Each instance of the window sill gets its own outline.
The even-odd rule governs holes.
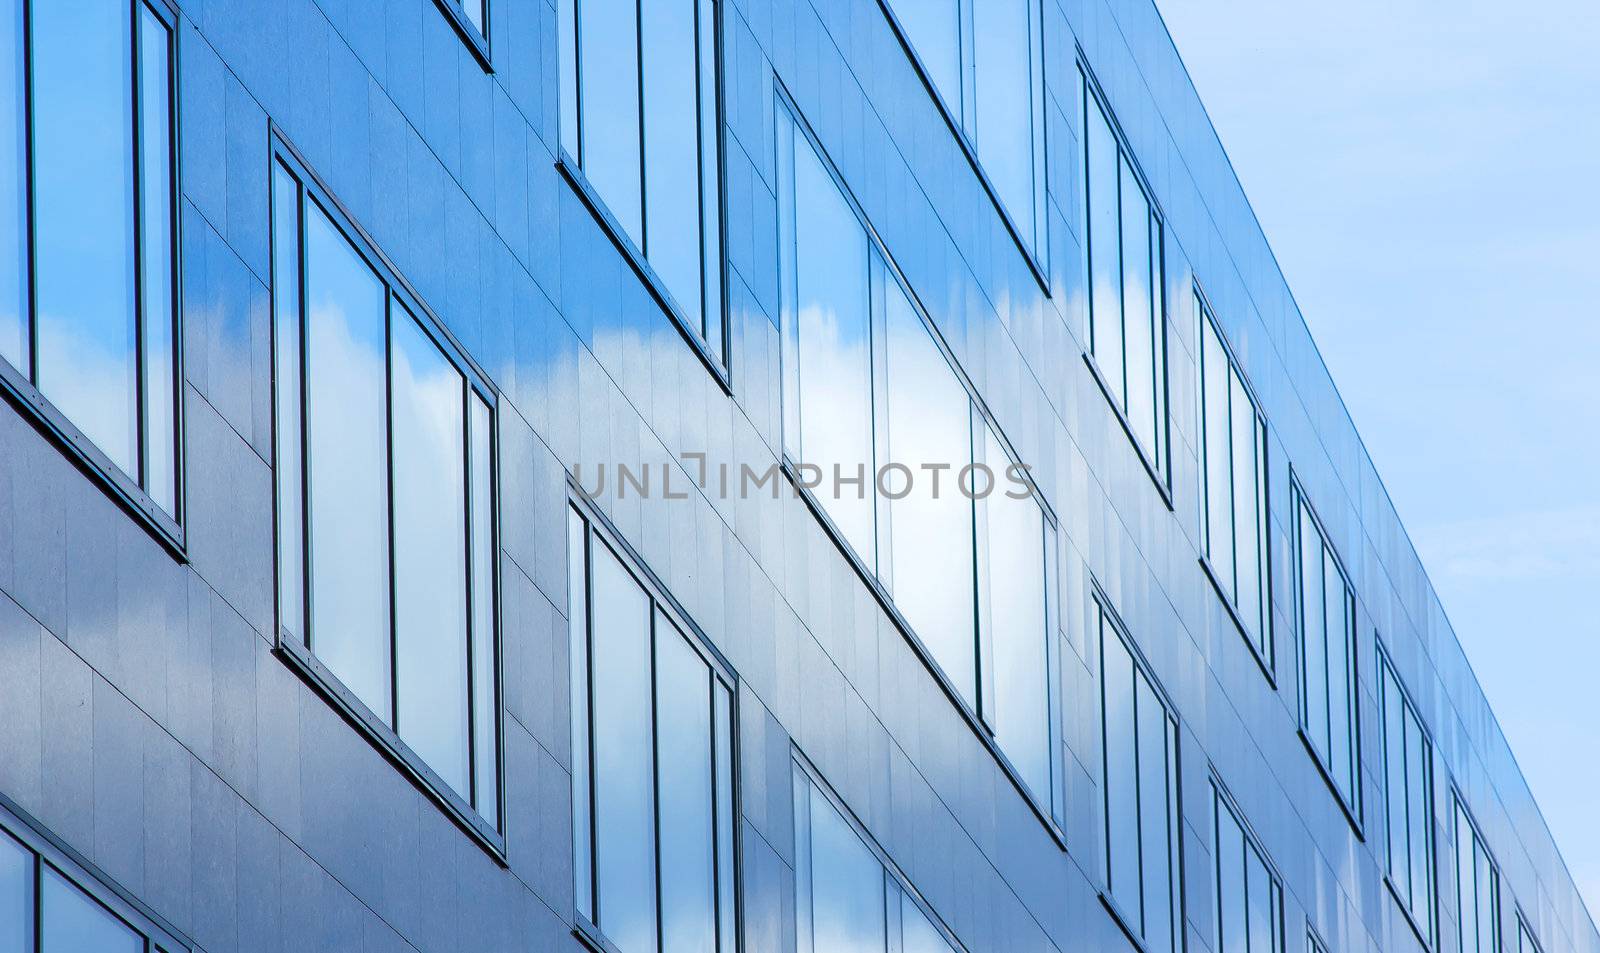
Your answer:
[[[1097,363],[1089,352],[1084,352],[1083,358],[1096,384],[1104,396],[1109,407],[1126,435],[1143,467],[1160,494],[1168,510],[1175,512],[1175,506],[1171,490],[1164,475],[1151,459],[1124,412],[1117,402]]]
[[[557,169],[583,202],[612,243],[623,256],[657,303],[670,317],[682,336],[725,394],[731,397],[733,393],[729,371],[721,359],[711,351],[700,335],[689,322],[667,288],[664,280],[655,271],[578,167],[577,162],[561,149],[556,164]],[[724,327],[724,338],[728,338],[728,329]]]
[[[1429,951],[1433,950],[1433,945],[1427,938],[1406,902],[1402,899],[1390,876],[1385,872],[1383,879],[1387,891],[1394,900],[1402,915],[1419,941],[1423,949]]]
[[[1200,567],[1254,659],[1271,687],[1276,691],[1277,685],[1272,662],[1263,657],[1256,644],[1250,636],[1249,629],[1239,616],[1235,607],[1225,592],[1215,572],[1208,559],[1203,555],[1198,558]]]
[[[276,650],[289,666],[332,704],[346,720],[420,789],[439,805],[461,829],[502,867],[508,866],[505,834],[495,830],[441,778],[391,729],[355,695],[303,645],[279,631]]]
[[[487,75],[493,74],[494,70],[492,65],[488,40],[486,36],[480,33],[467,19],[464,11],[455,6],[451,0],[435,0],[436,4]]]
[[[955,708],[993,757],[1015,789],[1062,851],[1068,850],[1065,833],[1049,808],[1027,784],[1020,773],[1002,750],[990,731],[935,660],[932,654],[894,604],[892,598],[872,570],[855,552],[809,489],[803,488],[789,459],[784,456],[782,470],[794,493],[800,497],[879,604]],[[1060,739],[1052,739],[1054,745]]]
[[[595,953],[622,953],[619,949],[605,937],[602,931],[594,924],[581,914],[576,914],[572,935],[587,949]]]
[[[185,528],[161,509],[138,485],[100,450],[47,398],[4,359],[0,359],[0,389],[10,400],[23,418],[66,453],[73,463],[106,491],[120,507],[131,516],[180,564],[188,563]],[[178,411],[178,448],[184,448],[182,406]],[[179,471],[180,513],[184,510],[181,488],[186,485]]]
[[[1331,776],[1320,755],[1303,727],[1297,727],[1296,733],[1307,751],[1318,773],[1333,795],[1335,801],[1351,826],[1358,840],[1365,843],[1366,837],[1363,824],[1356,812],[1348,803]],[[1357,782],[1359,784],[1359,763],[1358,761]]]

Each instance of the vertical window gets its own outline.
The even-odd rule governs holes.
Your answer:
[[[307,175],[282,149],[273,166],[273,314],[280,646],[378,738],[391,746],[465,824],[499,845],[500,802],[493,391]]]
[[[1232,802],[1213,779],[1213,807],[1215,838],[1217,918],[1215,950],[1221,953],[1283,953],[1281,882],[1258,843],[1243,822]]]
[[[802,953],[953,953],[959,946],[935,921],[904,881],[849,820],[803,767],[794,765],[797,911],[797,949]]]
[[[95,0],[71,3],[0,0],[0,171],[0,351],[6,381],[32,404],[40,394],[50,403],[44,417],[170,538],[180,539],[179,441],[173,66],[175,41],[172,14],[164,4]]]
[[[737,948],[733,764],[733,682],[601,531],[576,508],[569,510],[569,581],[574,770],[573,779],[576,896],[580,928],[605,947],[625,953],[733,953]]]
[[[1080,73],[1085,140],[1084,187],[1086,273],[1089,277],[1089,349],[1097,377],[1143,455],[1146,463],[1165,493],[1168,486],[1166,328],[1164,297],[1163,225],[1145,187],[1088,77]]]
[[[1346,575],[1298,482],[1292,483],[1296,619],[1300,652],[1300,728],[1332,787],[1354,822],[1361,823],[1362,809],[1360,794],[1355,598]]]
[[[1517,918],[1518,936],[1518,942],[1517,953],[1543,953],[1531,929],[1519,911]]]
[[[1041,11],[1036,0],[886,0],[901,31],[950,119],[974,153],[993,194],[1027,252],[1042,257],[1044,246],[1044,97]]]
[[[1435,900],[1433,834],[1433,762],[1431,742],[1389,659],[1380,651],[1379,716],[1382,729],[1383,780],[1385,795],[1385,877],[1424,944],[1431,946],[1433,941]]]
[[[1060,811],[1054,726],[1058,717],[1054,670],[1056,528],[1025,473],[974,401],[964,381],[786,102],[777,106],[784,460],[836,536],[895,609],[917,645],[1002,753],[1016,778],[1052,818]]]
[[[1125,928],[1134,934],[1148,953],[1169,953],[1179,948],[1182,934],[1179,899],[1179,815],[1176,719],[1112,615],[1097,602],[1102,667],[1104,802],[1106,818],[1107,897]]]
[[[489,52],[488,44],[489,0],[436,0],[463,36],[475,49],[480,58],[487,61]]]
[[[1234,614],[1263,667],[1271,674],[1276,664],[1270,617],[1267,499],[1266,423],[1207,305],[1197,289],[1194,299],[1199,331],[1202,522],[1202,550],[1209,574]]]
[[[186,950],[114,893],[96,883],[94,879],[5,810],[0,807],[0,953],[55,953],[59,951],[92,951],[96,953],[144,953],[161,949],[175,953]]]
[[[719,364],[726,362],[722,276],[723,236],[720,193],[719,0],[559,0],[561,139],[565,162],[576,169],[621,234],[617,236],[641,257],[671,303],[669,309]]]
[[[1453,824],[1458,933],[1460,953],[1501,953],[1500,888],[1499,870],[1464,805],[1457,795],[1453,805]]]

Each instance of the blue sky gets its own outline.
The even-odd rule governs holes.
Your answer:
[[[1267,0],[1156,0],[1310,326],[1589,906],[1600,917],[1600,706],[1600,613],[1600,248],[1600,23],[1591,0],[1532,0],[1528,2],[1355,0],[1316,5]]]

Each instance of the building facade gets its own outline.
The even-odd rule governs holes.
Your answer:
[[[1153,3],[1132,0],[0,0],[0,302],[0,953],[356,950],[784,953],[1129,950],[1139,953],[1600,953],[1600,939],[1320,357]]]

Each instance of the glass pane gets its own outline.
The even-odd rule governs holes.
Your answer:
[[[894,0],[894,11],[919,59],[931,78],[936,89],[953,115],[958,118],[962,115],[961,88],[961,65],[960,0]]]
[[[723,300],[723,248],[720,169],[721,127],[717,104],[718,91],[717,68],[717,0],[698,0],[700,154],[701,170],[700,187],[702,235],[703,302],[703,334],[709,350],[719,360],[725,360]]]
[[[901,953],[950,953],[951,948],[942,935],[933,925],[908,894],[900,892],[900,904],[902,931]]]
[[[1042,511],[1032,498],[1014,499],[1001,490],[987,497],[989,606],[984,614],[991,627],[989,637],[994,666],[994,733],[999,746],[1037,798],[1051,804],[1051,741],[1048,648],[1044,543],[1045,525]],[[989,465],[1001,474],[1007,462],[999,452],[997,438],[989,434]]]
[[[1230,372],[1227,356],[1216,330],[1207,316],[1201,320],[1202,335],[1201,358],[1203,447],[1207,534],[1206,553],[1217,580],[1229,599],[1236,599],[1235,570],[1232,507],[1232,450],[1228,380]]]
[[[400,735],[456,792],[470,796],[467,569],[464,382],[460,374],[397,299],[392,302],[391,390],[394,512],[395,653],[398,731]]]
[[[1120,161],[1115,136],[1094,97],[1086,93],[1087,157],[1086,175],[1091,276],[1091,351],[1118,406],[1125,405],[1122,311],[1122,294],[1119,195]]]
[[[1103,670],[1106,775],[1104,780],[1106,797],[1108,877],[1111,892],[1121,911],[1133,918],[1136,928],[1141,914],[1137,796],[1136,726],[1134,703],[1134,671],[1131,658],[1119,637],[1102,618]]]
[[[973,4],[976,125],[975,145],[982,165],[1006,209],[1028,241],[1033,233],[1034,188],[1032,111],[1033,95],[1029,6],[1038,0],[984,0]]]
[[[977,686],[973,502],[957,485],[957,474],[973,460],[969,395],[897,284],[887,292],[888,460],[910,470],[909,487],[891,473],[885,488],[904,497],[889,501],[892,535],[890,578],[895,604],[969,705],[977,706]],[[943,472],[923,468],[945,466]]]
[[[134,208],[130,17],[126,0],[32,4],[32,59],[37,315],[37,386],[124,473],[138,475],[137,351],[134,266]]]
[[[1149,204],[1137,179],[1125,161],[1121,166],[1122,287],[1126,346],[1126,411],[1133,430],[1143,448],[1154,458],[1159,449],[1156,439],[1154,341],[1150,272],[1150,219]]]
[[[1141,674],[1136,673],[1138,724],[1138,809],[1140,817],[1140,845],[1143,894],[1143,930],[1148,950],[1155,953],[1172,950],[1173,931],[1170,884],[1171,872],[1167,865],[1171,855],[1169,839],[1173,832],[1168,829],[1167,720],[1166,712],[1149,683]]]
[[[1408,718],[1406,727],[1407,775],[1409,780],[1404,809],[1409,834],[1410,904],[1412,912],[1426,934],[1431,934],[1433,920],[1431,778],[1429,766],[1431,751],[1414,718]]]
[[[819,468],[822,482],[816,487],[816,498],[856,553],[871,566],[874,558],[874,501],[866,491],[872,485],[873,455],[871,359],[868,305],[868,247],[865,232],[810,145],[798,136],[795,145],[795,203],[798,354],[794,356],[797,365],[801,462]],[[861,474],[863,483],[835,489],[835,473],[847,480]]]
[[[45,867],[41,889],[41,945],[46,953],[144,953],[144,939],[110,912],[70,883],[52,868]]]
[[[578,30],[580,73],[582,164],[585,175],[617,221],[640,248],[644,248],[639,84],[637,0],[580,0]]]
[[[1241,828],[1218,795],[1215,808],[1217,832],[1216,843],[1218,874],[1218,924],[1220,953],[1249,953],[1246,910],[1247,906],[1244,857],[1246,849]]]
[[[170,65],[170,35],[167,27],[147,8],[140,5],[140,99],[141,193],[143,328],[145,349],[146,465],[145,490],[167,514],[177,517],[177,421],[174,334],[176,324],[173,257],[174,253]]]
[[[702,314],[700,203],[700,152],[695,0],[641,0],[644,107],[645,234],[643,251],[693,328],[700,329]]]
[[[1297,568],[1300,575],[1301,651],[1304,726],[1313,744],[1324,757],[1329,749],[1327,708],[1328,700],[1322,560],[1322,542],[1319,532],[1302,502],[1299,508],[1299,557]]]
[[[1498,932],[1498,876],[1480,842],[1474,840],[1474,864],[1476,872],[1477,894],[1477,953],[1499,953]]]
[[[1391,881],[1403,898],[1412,898],[1408,861],[1407,786],[1406,733],[1404,723],[1404,712],[1392,674],[1384,664],[1380,683],[1386,799],[1386,870]]]
[[[300,229],[298,184],[281,166],[275,166],[273,184],[273,269],[275,373],[276,478],[278,482],[278,566],[279,622],[291,639],[304,643],[304,571],[301,388]]]
[[[464,11],[468,20],[480,35],[487,36],[485,27],[486,21],[486,0],[462,0]]]
[[[882,865],[825,797],[813,789],[811,799],[811,840],[813,924],[814,953],[882,953],[886,943],[884,876]]]
[[[1327,610],[1327,671],[1329,698],[1330,772],[1344,797],[1353,805],[1353,703],[1350,667],[1352,663],[1348,604],[1349,596],[1343,579],[1330,551],[1324,550],[1325,601]]]
[[[587,528],[578,512],[568,509],[568,570],[569,645],[572,710],[572,750],[573,822],[575,863],[574,880],[578,913],[591,921],[595,919],[593,904],[590,736],[590,704],[588,608],[587,588],[588,576],[585,551]]]
[[[1275,950],[1276,935],[1272,886],[1270,876],[1258,852],[1247,841],[1246,850],[1246,876],[1248,900],[1249,953],[1270,953]]]
[[[495,555],[492,433],[492,411],[480,397],[469,391],[470,505],[471,522],[472,684],[474,772],[474,806],[493,826],[499,827],[498,782],[498,712],[495,608]]]
[[[33,948],[34,884],[35,859],[32,853],[7,835],[0,831],[0,953],[31,953]]]
[[[710,672],[706,664],[667,619],[658,612],[656,628],[656,698],[658,778],[661,817],[667,821],[660,831],[662,953],[705,953],[715,949],[716,926],[715,853]]]
[[[385,290],[382,283],[319,208],[306,206],[306,288],[309,342],[307,355],[310,537],[313,651],[338,679],[381,718],[391,718],[388,477]]]
[[[1241,618],[1253,627],[1261,617],[1261,600],[1259,568],[1261,564],[1260,529],[1257,524],[1257,507],[1256,420],[1255,409],[1237,373],[1231,373],[1229,379],[1231,383],[1234,511],[1238,585],[1237,606]],[[1254,639],[1259,633],[1252,631],[1250,635]]]
[[[592,554],[592,654],[594,782],[598,925],[622,953],[647,953],[656,949],[655,806],[653,790],[650,643],[651,607],[644,592],[605,545],[595,545]]]
[[[718,909],[718,950],[722,953],[734,953],[738,946],[737,901],[737,871],[735,847],[735,829],[738,809],[734,796],[733,772],[734,754],[733,699],[729,687],[719,682],[715,684],[716,766],[717,870]]]
[[[560,145],[574,161],[582,162],[579,140],[579,109],[578,90],[579,53],[576,33],[578,0],[558,0],[558,30],[560,77]]]
[[[28,359],[27,255],[25,116],[26,81],[21,41],[23,0],[0,0],[0,64],[8,64],[0,79],[0,356],[27,377],[31,377]]]

